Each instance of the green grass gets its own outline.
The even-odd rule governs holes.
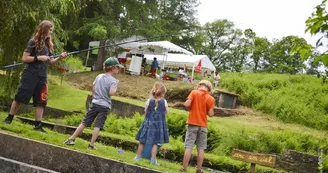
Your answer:
[[[284,122],[301,124],[312,128],[328,130],[328,84],[322,84],[322,80],[312,76],[304,75],[271,74],[225,73],[220,73],[221,77],[220,86],[230,91],[233,91],[241,95],[241,100],[242,104],[276,117],[280,120]]]
[[[205,156],[208,159],[210,159],[211,164],[222,168],[225,169],[233,170],[238,172],[242,170],[246,170],[249,168],[249,164],[234,160],[229,157],[231,156],[217,155],[210,153],[206,153]],[[180,157],[180,158],[183,156],[184,152],[184,145],[182,141],[182,137],[181,136],[176,139],[175,139],[171,137],[170,139],[170,143],[168,144],[164,144],[161,148],[161,152],[159,153],[160,155],[162,151],[166,149],[173,151],[173,153],[171,153],[171,158]],[[121,130],[121,131],[114,134],[105,129],[105,131],[102,131],[100,135],[104,137],[108,137],[117,139],[125,141],[129,141],[136,144],[137,146],[137,141],[134,139],[134,135],[123,134],[129,131],[129,129]],[[66,121],[72,121],[71,119],[75,119],[80,116],[73,116],[70,120],[68,119],[64,119],[60,121],[63,123]],[[85,129],[84,133],[88,134],[92,134],[92,128],[90,129]],[[262,167],[261,168],[260,166],[256,168],[259,170],[271,170],[270,168]],[[58,122],[58,119],[44,119],[51,122]],[[129,120],[130,122],[126,122],[127,119],[124,119],[125,124],[131,124],[129,123],[134,120],[132,119]],[[123,124],[119,121],[114,121],[116,122],[110,123],[113,124]],[[195,147],[192,154],[196,155],[196,148]],[[115,130],[115,128],[124,129],[119,125],[114,128]],[[80,121],[76,121],[79,122],[80,124]],[[115,116],[110,116],[113,117]],[[272,170],[275,171],[277,170]]]
[[[211,160],[218,160],[215,164],[223,165],[221,167],[229,167],[226,165],[234,165],[239,168],[242,169],[244,165],[237,163],[231,159],[231,153],[234,148],[255,152],[270,154],[280,154],[284,149],[289,149],[316,155],[316,147],[322,147],[327,149],[328,137],[325,131],[316,130],[303,126],[284,123],[277,121],[272,118],[257,116],[235,116],[237,117],[219,118],[215,117],[209,119],[209,126],[208,141],[209,147],[206,153],[206,158],[211,158]],[[105,124],[105,130],[100,134],[106,136],[113,136],[113,134],[118,135],[114,138],[130,141],[135,141],[134,138],[142,122],[144,117],[137,114],[131,118],[120,118],[113,115],[109,116]],[[171,139],[169,144],[164,144],[163,147],[174,151],[175,155],[173,156],[182,156],[184,151],[183,136],[185,133],[185,124],[187,116],[186,114],[178,114],[169,112],[167,119]],[[84,116],[82,115],[78,115],[74,116],[67,116],[61,122],[69,125],[76,126],[81,123]],[[49,121],[59,121],[57,119]],[[195,149],[193,152],[196,153]]]
[[[62,143],[70,136],[54,132],[48,129],[47,128],[48,134],[44,134],[37,131],[32,130],[32,126],[24,124],[22,124],[18,121],[13,121],[12,125],[7,125],[3,123],[0,123],[0,129],[9,133],[13,134],[27,138],[36,140],[67,148],[99,156],[129,163],[145,167],[162,171],[173,172],[178,172],[178,169],[182,167],[180,163],[175,163],[167,161],[168,160],[158,159],[161,166],[157,167],[149,164],[149,161],[145,160],[138,162],[132,161],[135,156],[135,152],[125,151],[124,150],[124,154],[119,154],[118,149],[110,146],[103,145],[99,143],[96,143],[97,150],[91,151],[87,150],[88,141],[83,140],[78,138],[76,141],[76,145],[72,146],[68,146]],[[0,112],[0,119],[4,119],[7,113]],[[191,167],[187,170],[190,172],[195,172],[195,168]]]

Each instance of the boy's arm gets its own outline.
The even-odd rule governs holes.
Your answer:
[[[207,114],[209,115],[207,116],[213,117],[214,115],[214,113],[215,101],[213,97],[210,97],[207,102],[209,109]]]
[[[95,87],[93,87],[92,90],[92,96],[94,96]]]
[[[209,108],[208,115],[208,116],[213,117],[214,115],[214,109],[212,107],[210,110]]]
[[[113,83],[110,88],[109,95],[111,96],[115,95],[117,90],[117,86],[119,82],[119,80],[115,80],[117,81]]]
[[[192,100],[190,100],[188,99],[184,104],[185,107],[188,108],[190,107]]]
[[[186,102],[184,104],[185,107],[188,108],[189,108],[192,102],[193,96],[193,91],[192,91],[187,98]]]

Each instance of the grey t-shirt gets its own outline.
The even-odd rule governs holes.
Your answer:
[[[94,86],[94,93],[92,103],[94,103],[98,105],[100,105],[111,108],[112,103],[111,101],[111,97],[109,94],[110,89],[113,88],[117,88],[117,80],[112,76],[108,74],[99,74],[96,78],[93,84]]]
[[[48,62],[43,62],[40,61],[36,62],[32,62],[28,63],[24,70],[31,72],[31,73],[42,77],[46,77],[47,75],[47,70]],[[35,46],[35,41],[31,39],[31,40],[28,41],[27,46],[25,50],[25,52],[29,52],[30,54],[30,56],[43,56],[41,55],[51,56],[51,54],[47,46],[46,46],[42,49],[37,49]]]

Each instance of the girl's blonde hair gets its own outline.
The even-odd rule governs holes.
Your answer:
[[[156,104],[155,109],[156,111],[158,107],[158,100],[155,98],[164,97],[165,94],[167,90],[165,86],[162,82],[155,82],[155,83],[151,91],[151,94],[154,99],[156,99],[155,104]]]
[[[54,46],[52,40],[51,35],[49,36],[50,29],[54,26],[52,22],[47,20],[44,20],[38,25],[32,37],[32,40],[34,40],[36,48],[41,49],[43,49],[46,45],[48,48],[50,53],[53,54],[54,50]]]
[[[162,82],[155,82],[155,83],[151,91],[151,94],[153,98],[164,97],[165,94],[167,90],[165,86]]]

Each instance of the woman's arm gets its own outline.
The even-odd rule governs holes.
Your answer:
[[[67,57],[69,55],[65,52],[63,52],[58,58],[52,59],[49,60],[49,65],[54,65],[58,63],[58,61],[63,59]]]
[[[49,58],[48,56],[35,56],[37,57],[33,56],[30,56],[31,53],[29,52],[24,52],[22,59],[23,62],[28,63],[34,62],[36,61],[40,61],[44,62],[50,59]]]

